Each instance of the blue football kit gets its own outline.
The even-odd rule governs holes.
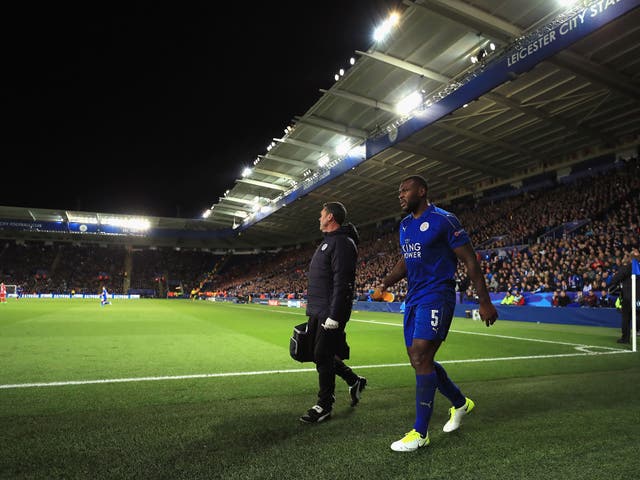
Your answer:
[[[471,242],[469,237],[454,214],[430,204],[420,217],[416,219],[410,214],[400,222],[400,246],[407,269],[408,291],[405,302],[404,329],[406,346],[411,346],[413,338],[445,340],[453,317],[455,302],[455,275],[457,267],[457,257],[452,250]]]
[[[100,296],[101,300],[101,305],[106,305],[111,303],[108,300],[108,293],[106,289],[106,288],[103,287],[102,292]]]

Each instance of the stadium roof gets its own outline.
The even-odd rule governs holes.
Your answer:
[[[588,1],[568,9],[558,0],[495,1],[491,0],[405,0],[398,24],[387,39],[354,54],[356,60],[305,114],[292,119],[286,130],[222,198],[217,201],[204,219],[151,219],[152,227],[202,232],[191,244],[204,247],[246,249],[291,245],[319,237],[318,214],[323,202],[337,200],[346,204],[351,222],[363,226],[401,215],[396,192],[401,179],[412,174],[425,175],[430,185],[429,198],[442,205],[546,172],[561,171],[575,162],[599,155],[633,149],[640,143],[640,7],[640,0]],[[64,217],[65,212],[1,207],[0,216],[33,221]],[[416,90],[422,94],[418,109],[400,115],[395,105]],[[354,148],[349,155],[335,150]],[[472,64],[472,55],[480,60]]]

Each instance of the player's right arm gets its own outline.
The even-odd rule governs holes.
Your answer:
[[[497,311],[492,303],[486,284],[486,282],[478,261],[476,257],[476,253],[469,242],[453,250],[456,255],[466,266],[468,276],[471,280],[476,290],[479,300],[479,311],[481,318],[487,326],[492,325],[498,317]]]
[[[402,279],[406,277],[407,271],[405,260],[402,255],[389,274],[382,280],[378,286],[378,287],[383,293],[388,287],[393,285]]]

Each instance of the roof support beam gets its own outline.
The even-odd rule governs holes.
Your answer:
[[[403,175],[403,176],[407,176],[415,174],[428,174],[429,178],[438,184],[445,185],[452,188],[459,188],[462,186],[457,183],[452,183],[449,179],[435,174],[429,173],[427,168],[414,168],[408,169],[378,160],[374,157],[367,161],[367,165],[379,165],[385,169],[390,170]]]
[[[352,173],[347,173],[343,174],[343,178],[344,177],[351,180],[351,182],[362,182],[367,183],[372,185],[381,186],[386,188],[390,185],[386,182],[380,181],[363,175],[359,175]]]
[[[596,83],[618,92],[638,102],[640,101],[640,90],[637,85],[632,82],[630,78],[621,73],[612,70],[595,63],[588,59],[578,54],[568,50],[564,50],[548,60],[550,63],[578,74]]]
[[[276,138],[273,139],[274,141],[291,145],[296,146],[310,150],[324,153],[329,154],[334,154],[333,149],[323,146],[302,141],[287,137],[285,137],[280,139]]]
[[[396,67],[442,83],[448,83],[452,80],[448,77],[431,70],[423,68],[417,65],[410,63],[389,55],[378,52],[364,52],[356,50],[356,53],[362,56],[365,56]]]
[[[290,187],[278,185],[271,183],[265,182],[249,179],[243,178],[245,179],[237,179],[236,182],[245,183],[271,189],[282,191],[287,191]]]
[[[265,155],[257,155],[262,160],[271,160],[279,162],[290,165],[302,167],[311,169],[312,165],[306,162],[301,161],[287,158],[276,155],[270,154]]]
[[[235,197],[228,196],[224,197],[219,197],[219,201],[229,201],[243,204],[248,205],[254,205],[256,202],[252,200],[242,199],[238,197]]]
[[[330,90],[320,89],[320,92],[324,94],[337,96],[364,105],[386,111],[394,115],[397,115],[395,108],[391,105],[387,103],[378,101],[370,98],[355,94],[342,90],[336,88]]]
[[[364,140],[370,135],[366,131],[354,128],[313,115],[302,117],[295,117],[294,120],[298,123],[306,124],[312,126],[338,134],[358,139],[359,140]]]
[[[286,174],[270,170],[261,169],[261,168],[254,167],[253,170],[254,172],[277,177],[292,180],[297,180],[297,178],[293,176]]]
[[[505,171],[495,168],[485,166],[473,161],[459,158],[438,150],[429,147],[425,147],[408,141],[397,143],[394,147],[404,151],[435,160],[441,163],[450,164],[472,171],[480,172],[484,174],[500,178],[508,177]]]
[[[224,215],[236,217],[240,219],[244,218],[236,212],[236,210],[229,210],[222,207],[224,206],[218,205],[217,205],[215,209],[213,211],[214,214],[218,215]]]
[[[503,105],[520,112],[528,116],[532,116],[561,128],[577,133],[585,137],[597,139],[604,143],[611,141],[603,136],[602,133],[585,125],[579,125],[573,121],[560,118],[560,117],[551,115],[541,108],[536,108],[524,106],[517,100],[492,92],[487,92],[483,97],[498,104]]]
[[[466,26],[470,29],[478,32],[485,36],[502,42],[509,43],[512,39],[521,35],[521,29],[513,25],[478,8],[458,0],[420,0],[411,4],[439,14],[449,19]]]
[[[510,152],[529,157],[533,159],[535,158],[534,152],[514,144],[500,140],[486,134],[481,134],[451,125],[444,122],[435,122],[434,127],[462,136],[466,137],[485,144],[497,147]]]

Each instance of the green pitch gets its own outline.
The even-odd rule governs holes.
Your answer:
[[[160,478],[165,479],[352,479],[356,478],[503,479],[589,479],[634,478],[640,468],[637,446],[640,441],[640,371],[638,355],[616,345],[617,329],[498,321],[493,327],[458,317],[438,357],[456,383],[477,405],[458,431],[445,435],[441,429],[447,419],[448,401],[438,393],[430,428],[431,446],[412,453],[391,452],[388,445],[412,428],[414,409],[414,376],[404,349],[400,315],[355,311],[347,330],[352,357],[347,363],[369,380],[360,405],[351,409],[346,385],[338,378],[333,419],[320,425],[302,425],[297,419],[316,400],[317,376],[312,364],[294,362],[288,355],[288,340],[293,326],[305,320],[300,309],[171,300],[116,301],[102,308],[97,300],[11,300],[0,307],[0,479]]]

